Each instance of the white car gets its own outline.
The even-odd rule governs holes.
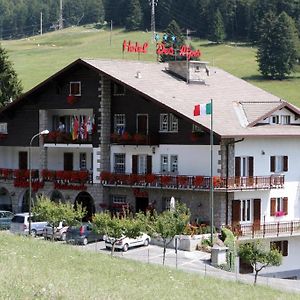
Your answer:
[[[54,227],[54,239],[57,240],[65,241],[66,239],[66,234],[68,227],[65,223],[64,221],[60,221],[58,226],[56,227]],[[52,237],[53,229],[51,225],[51,224],[48,223],[44,229],[43,232],[44,239],[51,239]]]
[[[115,249],[119,249],[124,251],[124,252],[128,251],[129,248],[137,246],[148,246],[151,240],[151,237],[148,235],[144,233],[142,235],[136,238],[132,238],[126,237],[125,236],[118,240],[115,244]],[[107,249],[111,249],[112,248],[112,244],[115,239],[116,238],[110,237],[106,237],[105,240],[105,245]]]

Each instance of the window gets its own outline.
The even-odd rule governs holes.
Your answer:
[[[176,155],[171,155],[170,158],[170,172],[173,173],[178,173],[178,156]]]
[[[111,200],[113,204],[125,204],[127,203],[126,199],[126,195],[111,195]]]
[[[151,174],[152,172],[152,156],[144,154],[140,155],[132,155],[132,173],[135,174]]]
[[[270,117],[270,123],[273,124],[279,124],[279,115],[274,115]]]
[[[167,114],[163,113],[165,114],[160,114],[160,132],[178,132],[178,119],[175,115],[171,114]]]
[[[79,156],[79,166],[80,170],[85,170],[87,169],[86,154],[87,153],[80,153]]]
[[[0,133],[5,134],[7,134],[7,123],[0,123]]]
[[[121,135],[122,134],[124,133],[125,129],[125,114],[115,114],[114,117],[114,132]]]
[[[283,216],[288,214],[288,197],[275,197],[270,199],[270,215],[273,216],[278,217]]]
[[[249,199],[245,200],[241,200],[241,222],[251,222],[251,202],[253,202]]]
[[[202,133],[203,131],[200,126],[198,126],[194,124],[192,126],[192,132],[195,133]]]
[[[282,240],[280,241],[276,241],[270,242],[270,248],[272,249],[276,249],[283,254],[281,255],[284,256],[288,256],[288,241],[286,240]]]
[[[125,86],[122,85],[117,83],[114,83],[113,86],[113,95],[116,96],[120,96],[125,95]]]
[[[167,173],[168,171],[168,155],[161,155],[161,173]]]
[[[119,153],[121,154],[114,154],[114,172],[117,173],[125,173],[125,154],[123,153]]]
[[[288,171],[288,156],[271,156],[270,159],[270,171],[273,172],[284,172]]]
[[[76,96],[81,96],[81,82],[70,82],[70,86],[69,95]]]
[[[146,174],[147,172],[147,155],[138,155],[138,173],[141,174]]]
[[[243,177],[253,176],[254,158],[250,156],[248,157],[235,157],[235,176],[238,177],[242,176]]]
[[[168,132],[168,114],[160,114],[160,131],[163,132]]]
[[[290,115],[282,115],[281,118],[281,124],[286,125],[290,124],[291,119]]]

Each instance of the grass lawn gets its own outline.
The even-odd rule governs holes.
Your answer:
[[[129,59],[156,60],[155,49],[155,44],[150,43],[149,46],[148,54],[141,54],[139,58],[137,54],[127,53],[123,56],[121,51],[123,40],[135,42],[137,41],[142,44],[146,41],[151,41],[151,32],[126,32],[122,30],[114,30],[111,36],[109,31],[98,30],[90,26],[85,27],[73,27],[43,35],[20,40],[6,41],[2,41],[3,47],[7,49],[26,91],[79,57],[86,58],[123,59]],[[259,74],[256,59],[256,49],[245,45],[237,46],[233,44],[219,45],[214,45],[202,40],[194,40],[193,43],[195,47],[200,49],[202,53],[202,59],[210,62],[210,64],[221,68],[231,73],[236,76],[244,79],[259,87],[295,104],[300,106],[300,67],[289,79],[281,81],[275,81],[263,80]]]
[[[246,285],[239,283],[229,282],[194,274],[186,273],[165,267],[140,263],[93,252],[78,251],[71,246],[64,244],[15,236],[5,232],[0,232],[0,299],[129,299],[255,299],[299,299],[299,295],[291,294],[273,290],[267,287]]]

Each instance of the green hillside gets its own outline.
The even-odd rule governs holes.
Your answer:
[[[122,44],[124,39],[134,42],[144,43],[146,41],[151,41],[151,32],[128,32],[121,30],[114,30],[111,36],[110,31],[99,30],[89,26],[85,27],[73,27],[67,29],[25,39],[2,42],[3,47],[7,49],[26,91],[45,79],[71,62],[78,58],[132,59],[151,60],[156,61],[155,48],[155,44],[149,42],[149,47],[148,54],[141,54],[139,58],[137,54],[130,53],[126,53],[123,58],[122,51]],[[214,45],[202,40],[193,40],[194,47],[200,49],[202,53],[202,59],[210,62],[211,65],[215,65],[272,93],[299,106],[300,106],[300,70],[287,80],[281,81],[270,81],[262,80],[259,74],[255,56],[257,49],[243,45],[228,44],[222,45]]]
[[[1,280],[0,299],[116,299],[224,299],[299,299],[299,295],[272,289],[268,287],[250,285],[222,280],[197,274],[187,273],[159,265],[152,265],[113,257],[109,255],[81,250],[80,246],[76,249],[69,245],[24,237],[14,236],[8,233],[0,232],[0,262],[1,266],[0,270]]]

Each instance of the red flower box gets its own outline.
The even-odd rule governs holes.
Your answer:
[[[202,186],[204,181],[204,177],[202,176],[196,176],[194,180],[194,184],[196,187],[200,187]]]

